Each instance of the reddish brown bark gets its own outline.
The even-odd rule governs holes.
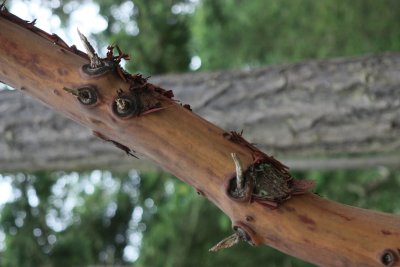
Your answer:
[[[70,48],[60,41],[49,36],[26,23],[16,23],[15,19],[3,11],[0,17],[0,80],[31,95],[76,121],[90,128],[100,137],[112,141],[129,151],[135,150],[195,188],[216,205],[231,218],[233,225],[242,228],[249,236],[251,244],[267,244],[287,253],[319,265],[330,266],[399,266],[400,248],[400,217],[356,208],[332,202],[310,193],[298,196],[294,196],[275,209],[271,209],[256,202],[240,202],[233,199],[226,193],[230,179],[235,176],[235,167],[230,155],[235,152],[240,158],[245,169],[252,165],[255,159],[266,156],[244,142],[232,140],[223,130],[203,119],[169,98],[166,92],[153,85],[146,85],[151,93],[140,97],[145,104],[157,102],[157,105],[148,105],[141,111],[141,115],[122,118],[115,114],[115,99],[129,93],[134,85],[147,83],[138,76],[126,75],[115,69],[100,75],[87,75],[82,70],[82,66],[89,63],[88,58],[82,53]],[[98,99],[95,105],[84,105],[73,95],[64,90],[65,87],[75,89],[89,86],[96,88]],[[157,112],[148,112],[160,108]]]

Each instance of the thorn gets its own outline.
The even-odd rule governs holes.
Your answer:
[[[121,55],[123,54],[123,53],[121,49],[120,49],[118,45],[115,45],[115,47],[117,50],[120,56]]]
[[[73,89],[65,87],[62,89],[69,93],[77,97],[79,96],[79,93],[77,89]]]
[[[122,110],[126,110],[125,109],[128,104],[126,100],[122,98],[117,98],[115,101],[117,105],[118,109]]]
[[[3,0],[2,4],[0,6],[0,11],[2,11],[6,9],[5,5],[7,1],[8,0]]]
[[[87,52],[88,56],[90,60],[90,65],[92,69],[95,69],[104,66],[103,62],[102,61],[99,57],[95,51],[93,47],[84,35],[77,29],[77,31],[84,46]]]
[[[216,252],[223,249],[229,248],[237,244],[241,238],[240,237],[237,233],[235,233],[230,236],[224,239],[219,242],[208,251],[212,252]]]
[[[243,188],[243,180],[244,182],[242,166],[239,157],[235,154],[237,153],[231,153],[231,156],[235,164],[236,170],[236,184],[237,189],[242,190]]]
[[[36,24],[37,19],[33,19],[31,22],[27,22],[33,26]]]

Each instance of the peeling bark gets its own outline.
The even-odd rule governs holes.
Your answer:
[[[114,111],[113,106],[121,95],[120,90],[128,95],[135,83],[130,80],[133,76],[123,75],[114,68],[100,75],[86,75],[82,73],[82,66],[88,64],[88,58],[66,48],[25,22],[15,23],[16,19],[11,19],[2,12],[0,21],[0,78],[8,84],[16,88],[24,88],[24,92],[33,96],[67,116],[87,126],[105,139],[114,141],[131,150],[137,151],[198,190],[231,218],[234,229],[240,233],[240,238],[254,245],[267,244],[287,253],[319,265],[330,266],[399,266],[399,256],[400,217],[356,208],[329,201],[310,193],[292,197],[273,209],[269,208],[257,201],[242,202],[231,198],[228,193],[229,182],[235,177],[235,167],[231,158],[231,153],[235,153],[240,159],[243,170],[247,170],[257,162],[267,163],[283,172],[287,170],[281,163],[258,150],[243,139],[227,138],[226,132],[160,93],[150,84],[148,88],[159,95],[154,96],[160,103],[161,109],[146,115],[142,114],[123,118]],[[98,100],[94,105],[86,105],[62,88],[76,89],[89,86],[96,89]]]

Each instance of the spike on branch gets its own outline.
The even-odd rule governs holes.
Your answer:
[[[103,62],[97,54],[94,48],[93,47],[84,35],[77,29],[77,31],[84,46],[86,50],[90,60],[90,67],[93,69],[99,68],[103,66],[104,66],[104,64]]]
[[[75,96],[79,96],[79,93],[77,89],[73,89],[66,87],[64,87],[63,90]]]
[[[231,153],[231,156],[235,164],[236,170],[236,185],[239,190],[242,190],[244,185],[243,181],[244,181],[242,166],[241,162],[236,153]]]
[[[232,247],[233,246],[237,244],[240,240],[240,236],[236,233],[235,233],[225,238],[208,250],[211,252],[217,252],[217,251]]]
[[[5,7],[6,1],[8,0],[4,0],[0,5],[0,11],[2,11]]]

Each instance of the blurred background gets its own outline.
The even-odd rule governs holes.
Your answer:
[[[391,51],[400,51],[400,2],[396,0],[357,0],[353,1],[335,0],[314,1],[268,0],[243,1],[239,0],[164,0],[139,0],[131,1],[109,0],[87,1],[30,1],[8,0],[6,4],[11,12],[27,20],[37,19],[38,27],[57,34],[69,43],[80,44],[77,39],[76,26],[88,35],[103,56],[109,43],[117,44],[134,59],[124,65],[130,71],[149,75],[234,69],[251,69],[272,64],[292,63],[307,59],[322,59],[336,57],[346,57]],[[101,166],[101,170],[0,172],[0,266],[204,266],[313,266],[265,246],[253,248],[244,243],[218,253],[209,253],[208,249],[221,239],[231,234],[231,221],[210,203],[196,194],[194,190],[168,174],[155,169],[141,172],[134,170],[109,171],[106,166]],[[394,167],[372,166],[368,168],[292,171],[294,177],[318,180],[316,192],[325,197],[350,205],[387,212],[400,214],[400,202],[398,196],[400,185],[400,171]]]

